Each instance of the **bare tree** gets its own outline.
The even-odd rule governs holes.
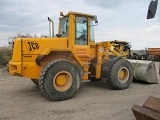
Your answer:
[[[33,38],[33,36],[28,33],[27,33],[24,35],[20,33],[16,33],[18,34],[14,37],[17,38]]]

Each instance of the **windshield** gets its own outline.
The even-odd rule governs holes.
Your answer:
[[[68,36],[69,24],[68,17],[66,17],[60,20],[60,33],[58,34],[63,35],[60,37],[64,37]]]

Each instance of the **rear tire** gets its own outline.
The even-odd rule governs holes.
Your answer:
[[[111,88],[114,89],[120,90],[128,88],[131,83],[133,80],[133,68],[130,62],[124,59],[121,59],[117,61],[113,66],[110,73],[110,79],[106,81]]]
[[[70,62],[65,60],[59,60],[55,61],[52,61],[45,66],[42,71],[40,76],[39,83],[40,89],[44,95],[48,98],[53,101],[59,101],[68,99],[73,97],[78,90],[79,86],[80,88],[80,83],[81,79],[79,78],[81,78],[79,73],[75,66]]]

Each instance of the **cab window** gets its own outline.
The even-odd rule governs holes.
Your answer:
[[[69,24],[68,17],[66,17],[60,20],[60,33],[58,33],[62,36],[60,37],[64,37],[68,36],[69,26]]]
[[[88,19],[84,17],[78,17],[77,15],[76,20],[76,45],[87,45],[88,41],[88,28],[87,30],[88,26],[87,28],[88,24]]]
[[[93,20],[91,20],[90,23],[90,41],[94,42],[95,41],[94,28]]]

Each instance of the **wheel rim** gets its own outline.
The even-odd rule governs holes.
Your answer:
[[[69,72],[65,71],[61,71],[59,72],[54,76],[53,81],[53,87],[58,91],[62,92],[66,91],[71,87],[73,80],[72,76]]]
[[[129,76],[129,72],[128,68],[124,67],[122,67],[118,72],[118,80],[122,83],[124,83],[128,80]]]

